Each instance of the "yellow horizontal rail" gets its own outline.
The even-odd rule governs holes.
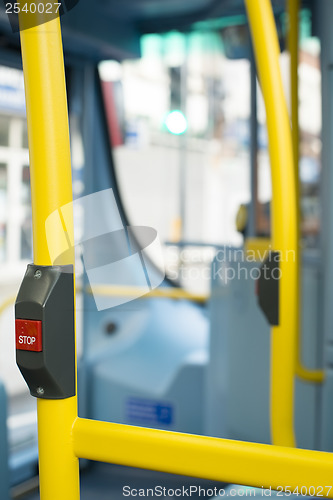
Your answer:
[[[304,366],[299,353],[299,355],[296,360],[295,373],[299,379],[309,382],[319,384],[324,382],[325,378],[325,374],[323,370],[310,370]]]
[[[247,256],[255,257],[257,261],[258,260],[262,262],[269,256],[269,252],[272,248],[271,240],[270,238],[252,237],[250,238],[246,238],[244,242],[244,251]]]
[[[6,299],[1,303],[0,308],[0,316],[4,313],[7,308],[15,303],[16,298],[16,294],[15,296],[11,296]]]
[[[276,489],[281,487],[293,490],[297,487],[301,489],[313,487],[318,495],[333,498],[333,454],[321,452],[288,448],[178,433],[83,419],[79,418],[74,423],[72,436],[75,455],[80,458],[154,470],[239,484]]]
[[[95,285],[86,287],[86,293],[102,296],[120,297],[160,298],[169,298],[178,300],[182,299],[186,299],[201,303],[208,301],[210,296],[202,294],[194,294],[180,288],[166,288],[168,287],[154,289],[148,292],[146,288],[132,286],[110,285]]]

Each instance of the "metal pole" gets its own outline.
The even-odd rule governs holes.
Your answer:
[[[258,152],[258,133],[257,110],[257,79],[255,59],[252,45],[251,45],[250,68],[250,88],[251,98],[250,107],[250,178],[251,200],[249,209],[248,232],[248,237],[255,237],[257,232],[256,229],[257,207],[258,199],[257,156]]]
[[[273,444],[295,447],[294,426],[294,380],[297,338],[297,313],[299,306],[298,270],[299,266],[299,252],[297,224],[297,188],[295,182],[294,162],[291,129],[283,87],[279,62],[279,45],[273,12],[270,0],[245,0],[255,53],[259,77],[266,109],[270,160],[272,175],[272,250],[279,255],[279,324],[272,327],[271,358],[271,387],[270,394],[271,434]]]
[[[299,103],[298,88],[299,36],[299,20],[298,20],[300,4],[300,0],[289,0],[288,5],[289,20],[288,39],[288,47],[290,55],[290,78],[291,100],[291,114],[293,147],[296,189],[297,203],[297,236],[299,245],[301,245],[301,195],[299,171]],[[301,309],[297,310],[297,338],[296,361],[295,373],[300,378],[309,382],[318,383],[322,383],[324,379],[324,372],[321,370],[309,370],[303,364],[301,353]],[[299,276],[298,285],[299,289],[300,301],[301,303],[301,259],[298,268]]]
[[[302,494],[333,497],[332,479],[333,457],[331,453],[297,449],[187,434],[83,419],[78,417],[74,425],[73,437],[74,447],[77,456],[100,461],[190,476],[222,481],[233,484],[242,484],[289,492],[298,488]]]
[[[20,12],[21,43],[26,99],[30,162],[33,223],[33,237],[34,265],[52,265],[47,241],[45,223],[50,214],[72,201],[72,189],[69,133],[63,52],[59,17],[45,14],[25,14]],[[71,434],[74,421],[77,417],[77,397],[54,400],[41,399],[37,400],[39,457],[40,493],[41,500],[79,500],[79,465],[73,451]],[[65,231],[68,241],[73,241],[73,221],[67,221],[67,227],[54,227],[54,240],[63,241]],[[74,264],[74,251],[65,254],[62,264]]]
[[[186,197],[187,191],[186,187],[187,181],[187,140],[186,131],[179,136],[179,185],[180,219],[181,224],[180,239],[181,242],[186,240]],[[185,35],[185,48],[184,61],[181,67],[181,89],[180,93],[181,111],[186,117],[187,89],[188,61],[187,62],[188,52],[188,43],[187,36]]]

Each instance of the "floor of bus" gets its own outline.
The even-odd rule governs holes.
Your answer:
[[[91,462],[88,467],[84,467],[81,471],[80,477],[81,487],[81,500],[124,500],[127,496],[130,498],[134,496],[141,497],[155,497],[170,498],[189,496],[195,498],[204,496],[211,497],[215,487],[215,492],[225,487],[225,483],[218,482],[180,476],[169,474],[102,463]],[[20,498],[26,500],[39,500],[39,493],[38,491]],[[200,496],[199,494],[199,486],[202,488]],[[192,495],[189,489],[192,485]],[[160,489],[154,490],[155,487],[160,487]],[[203,488],[207,494],[204,495]],[[196,491],[193,487],[198,487]],[[149,489],[155,491],[146,491]]]

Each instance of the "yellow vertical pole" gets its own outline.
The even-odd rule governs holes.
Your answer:
[[[299,168],[299,125],[298,102],[298,63],[299,59],[298,54],[299,25],[298,18],[300,0],[288,0],[288,7],[289,22],[288,31],[288,48],[290,56],[290,86],[291,108],[291,119],[295,177],[297,208],[296,214],[297,218],[297,239],[300,252],[301,248],[300,244],[301,232],[300,228],[301,222],[301,210]],[[300,354],[301,350],[301,309],[299,304],[296,319],[297,323],[296,327],[297,343],[296,347],[295,370],[296,375],[304,374],[303,368],[300,362],[301,356]],[[299,261],[298,270],[298,278],[297,283],[299,296],[301,301],[301,261]]]
[[[298,17],[300,4],[300,0],[288,0],[288,7],[289,22],[288,33],[288,48],[290,55],[290,78],[291,112],[292,134],[295,174],[296,179],[299,180],[299,130],[298,107],[298,68],[299,26]],[[297,199],[299,208],[299,190],[300,186],[298,181],[296,187]],[[299,210],[298,209],[297,216],[299,220]]]
[[[271,435],[273,444],[285,446],[295,446],[293,411],[297,316],[299,304],[297,281],[299,252],[297,234],[297,207],[291,130],[283,88],[279,62],[279,43],[271,4],[269,0],[245,0],[255,53],[260,81],[266,109],[269,149],[272,177],[272,250],[280,252],[279,311],[279,325],[272,328],[271,351],[271,391],[270,400],[271,422]]]
[[[72,201],[72,190],[69,133],[64,67],[60,22],[59,17],[54,15],[52,20],[47,14],[26,14],[20,12],[21,43],[26,100],[29,146],[32,200],[34,265],[52,265],[49,254],[45,228],[45,222],[50,214],[64,205]],[[51,400],[37,399],[38,421],[40,493],[41,500],[79,500],[79,475],[78,460],[73,451],[72,440],[72,428],[77,415],[77,396],[61,400]],[[74,264],[74,252],[70,257],[67,253],[62,264]],[[70,236],[74,230],[72,220],[66,229]],[[46,0],[39,0],[39,4],[47,4]],[[56,226],[53,231],[61,231]],[[27,26],[33,27],[21,30]]]
[[[300,248],[301,232],[301,197],[299,171],[299,110],[298,87],[299,40],[299,17],[300,0],[288,0],[289,25],[288,30],[288,48],[290,55],[290,85],[291,107],[291,116],[293,147],[297,204],[297,236]],[[305,368],[302,362],[301,349],[301,308],[299,307],[297,314],[297,325],[296,330],[297,334],[296,363],[295,372],[297,376],[304,380],[315,383],[323,382],[324,376],[323,370],[309,370]],[[301,303],[301,259],[299,259],[298,280],[299,295]]]

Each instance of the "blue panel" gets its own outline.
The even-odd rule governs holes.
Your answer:
[[[214,261],[211,307],[210,362],[207,369],[206,402],[206,434],[215,436],[257,442],[270,443],[270,344],[271,340],[270,327],[258,306],[255,290],[255,278],[258,274],[252,271],[261,264],[231,259],[225,262]],[[302,278],[302,359],[305,366],[314,369],[320,368],[320,348],[322,340],[315,327],[319,323],[320,309],[320,262],[304,259]],[[320,447],[316,430],[319,426],[317,406],[320,389],[317,385],[295,380],[295,421],[297,447],[315,449]],[[218,273],[224,266],[230,270],[229,277],[233,275],[235,279],[223,280],[223,273]]]
[[[126,417],[129,422],[138,424],[142,423],[149,424],[159,424],[168,425],[172,424],[174,411],[173,407],[170,403],[138,398],[129,398],[126,403]]]

